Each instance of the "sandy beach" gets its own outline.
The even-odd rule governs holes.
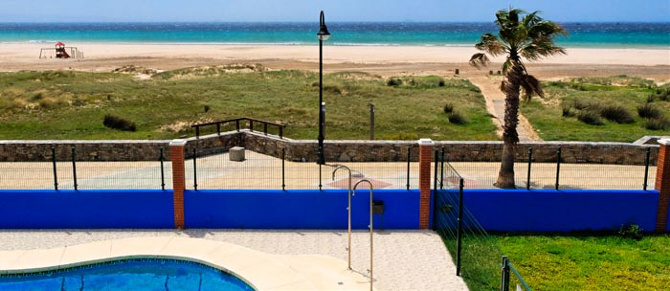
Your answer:
[[[295,69],[318,70],[318,46],[278,45],[184,44],[130,43],[67,43],[68,47],[76,47],[84,54],[84,58],[63,60],[52,58],[39,58],[41,48],[52,48],[52,43],[5,43],[0,46],[0,71],[39,70],[53,70],[66,69],[106,72],[125,65],[133,65],[162,70],[233,63],[260,63],[272,69]],[[426,74],[451,75],[456,68],[465,76],[488,74],[489,70],[497,71],[503,58],[497,58],[488,69],[478,70],[466,64],[471,55],[477,51],[472,47],[448,46],[324,46],[325,72],[356,70],[373,73],[385,76],[401,74]],[[550,79],[578,76],[607,76],[624,74],[654,79],[658,83],[670,82],[670,48],[631,49],[619,48],[602,49],[588,48],[567,48],[567,55],[556,56],[528,64],[529,70],[539,78]]]

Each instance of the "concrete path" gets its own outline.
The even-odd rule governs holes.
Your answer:
[[[242,256],[224,256],[217,260],[215,250],[222,250],[215,244],[222,241],[228,245],[227,249],[241,247],[273,256],[281,255],[278,267],[294,267],[293,273],[307,270],[302,276],[312,276],[309,280],[301,279],[303,283],[324,282],[317,290],[345,290],[347,286],[334,284],[332,279],[349,278],[343,284],[355,281],[356,289],[368,287],[370,238],[368,231],[355,231],[352,235],[352,267],[354,274],[347,273],[343,278],[337,270],[346,271],[347,250],[347,232],[338,230],[239,230],[191,229],[182,231],[174,230],[17,230],[0,230],[0,266],[10,266],[31,250],[57,249],[38,253],[55,252],[51,261],[62,262],[66,250],[82,244],[105,249],[105,254],[111,254],[110,243],[120,244],[125,248],[139,245],[144,247],[140,251],[131,249],[126,251],[138,255],[156,250],[162,255],[178,255],[189,249],[196,254],[186,256],[211,260],[225,268],[239,270],[253,277],[253,270],[243,266],[250,266],[249,259]],[[455,266],[439,235],[431,231],[374,231],[374,290],[455,290],[468,290],[463,280],[455,275]],[[323,269],[313,264],[311,269],[295,259],[313,259],[319,256],[327,257],[331,271],[321,274],[317,272]],[[259,288],[263,290],[316,290],[313,288],[303,289],[297,285],[286,285],[285,288]],[[258,266],[265,272],[265,276],[277,277],[270,266]],[[45,257],[32,256],[38,263],[49,260]],[[120,243],[134,237],[131,243]],[[277,284],[272,282],[263,283],[260,279],[259,284]],[[172,244],[179,241],[183,242],[180,246]],[[158,240],[161,244],[152,243]]]
[[[487,111],[491,114],[495,124],[499,129],[497,132],[498,136],[502,137],[502,124],[504,123],[505,101],[505,96],[500,90],[500,84],[502,80],[502,76],[489,76],[480,71],[474,71],[469,73],[465,73],[464,76],[476,86],[480,88],[482,94],[485,98]],[[520,141],[541,141],[541,138],[537,134],[527,119],[519,112],[519,125],[517,129]]]

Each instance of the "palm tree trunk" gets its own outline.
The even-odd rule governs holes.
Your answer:
[[[523,65],[517,60],[511,60],[511,67],[506,76],[507,81],[504,83],[503,90],[506,95],[505,102],[505,112],[503,130],[503,148],[501,166],[498,178],[495,186],[501,188],[515,188],[514,173],[514,162],[516,154],[516,146],[519,140],[517,131],[520,88],[521,81],[524,71]]]

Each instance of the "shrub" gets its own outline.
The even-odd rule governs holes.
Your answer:
[[[655,95],[651,94],[647,97],[646,103],[653,103],[655,100]]]
[[[643,106],[639,106],[637,109],[638,111],[638,115],[643,118],[649,118],[653,119],[655,118],[659,118],[663,116],[663,111],[660,109],[650,104],[646,104]]]
[[[29,100],[33,102],[42,100],[44,96],[43,95],[42,93],[37,93],[32,96],[31,96]]]
[[[666,118],[656,118],[652,119],[647,119],[644,124],[644,128],[651,130],[670,130],[670,119]]]
[[[403,83],[402,79],[394,77],[392,77],[387,81],[387,85],[390,86],[399,86],[403,84]]]
[[[562,116],[565,117],[574,117],[576,114],[575,110],[572,107],[572,106],[565,104],[564,104],[561,106],[562,110]]]
[[[591,125],[595,125],[599,126],[604,124],[598,113],[591,111],[581,111],[578,116],[578,120],[579,120],[584,123]]]
[[[104,116],[103,124],[104,126],[110,128],[125,131],[136,131],[136,127],[135,123],[126,119],[125,119],[114,115],[108,114]]]
[[[204,111],[205,113],[209,112],[211,108],[210,107],[209,105],[205,105],[204,107]]]
[[[604,106],[600,111],[600,115],[604,118],[611,121],[621,124],[629,124],[635,122],[633,115],[628,110],[621,106]]]
[[[573,107],[578,110],[583,110],[588,109],[595,106],[593,105],[595,104],[585,102],[579,99],[573,101],[572,106]]]
[[[445,113],[449,114],[453,112],[454,108],[454,105],[451,103],[446,103],[443,108],[444,113]]]
[[[635,240],[639,240],[642,239],[642,233],[643,229],[638,225],[630,223],[629,224],[621,225],[621,226],[618,232],[619,235],[624,238],[630,238]]]
[[[452,112],[448,114],[448,119],[450,123],[459,125],[463,125],[467,124],[467,120],[465,116],[458,112]]]
[[[439,88],[440,87],[444,87],[445,85],[445,81],[444,79],[440,79],[438,83]]]

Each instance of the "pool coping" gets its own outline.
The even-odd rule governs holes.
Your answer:
[[[321,255],[278,255],[268,254],[230,243],[197,238],[175,237],[136,237],[123,239],[99,241],[71,246],[48,249],[0,251],[0,274],[11,274],[57,270],[122,259],[153,258],[181,259],[205,264],[225,271],[234,275],[257,290],[369,290],[369,277],[347,269],[346,262],[329,256]]]

